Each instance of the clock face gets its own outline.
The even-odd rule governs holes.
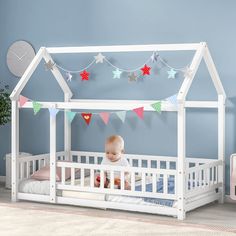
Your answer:
[[[24,41],[17,41],[11,45],[8,50],[7,55],[7,64],[9,69],[15,76],[20,77],[22,76],[29,65],[33,59],[35,55],[35,52],[33,48],[28,42]]]

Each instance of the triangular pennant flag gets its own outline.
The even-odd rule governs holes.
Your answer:
[[[50,112],[50,116],[55,117],[56,117],[56,116],[59,111],[58,109],[52,108],[48,108],[49,112]]]
[[[43,105],[37,102],[33,101],[33,105],[34,115],[36,115],[40,110],[42,106]]]
[[[85,121],[88,126],[91,120],[92,114],[93,113],[82,113],[81,115]]]
[[[66,113],[70,123],[72,122],[76,114],[76,112],[66,111]]]
[[[23,107],[25,103],[29,100],[28,98],[21,95],[20,96],[19,101],[20,107]]]
[[[109,120],[110,114],[111,113],[106,112],[103,112],[99,113],[99,114],[104,123],[107,125]]]
[[[151,105],[155,111],[158,111],[156,112],[161,113],[161,106],[162,102],[161,101],[157,101],[156,103],[151,104]]]
[[[171,96],[167,98],[166,99],[166,100],[174,105],[178,106],[176,105],[178,104],[177,101],[177,94]]]
[[[143,119],[143,115],[144,107],[141,107],[137,108],[133,109],[133,110],[137,115],[139,118]]]
[[[116,114],[120,119],[123,123],[124,123],[126,116],[126,111],[118,111],[120,112],[116,112]]]

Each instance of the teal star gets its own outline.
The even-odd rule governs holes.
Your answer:
[[[175,78],[177,71],[175,71],[172,67],[168,72],[167,70],[168,75],[168,79],[175,79]]]
[[[114,78],[120,79],[120,77],[122,73],[122,71],[117,68],[115,71],[111,71],[113,72],[113,78],[116,79]]]

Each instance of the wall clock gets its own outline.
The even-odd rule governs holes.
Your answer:
[[[20,77],[22,76],[32,60],[34,59],[35,53],[34,49],[28,42],[24,41],[15,41],[9,48],[7,54],[7,65],[9,69],[15,76]]]

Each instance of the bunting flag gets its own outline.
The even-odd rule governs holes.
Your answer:
[[[56,116],[59,111],[58,109],[54,108],[48,108],[50,115],[50,116],[55,117],[56,117]]]
[[[144,107],[141,107],[137,108],[133,109],[133,110],[137,115],[140,119],[144,119],[143,118]]]
[[[34,115],[35,115],[41,110],[42,106],[43,105],[35,101],[33,101],[33,105]]]
[[[118,111],[120,112],[116,112],[116,114],[120,119],[123,123],[124,123],[126,116],[126,111]]]
[[[66,111],[66,113],[70,123],[72,122],[76,114],[76,112]]]
[[[106,112],[103,112],[99,113],[99,114],[104,123],[107,125],[109,120],[110,114],[111,113]]]
[[[161,106],[162,102],[160,101],[157,102],[152,104],[151,105],[155,111],[158,111],[156,112],[161,113]]]
[[[85,121],[88,126],[91,120],[92,114],[93,113],[81,113],[81,115]]]
[[[166,99],[166,100],[176,106],[177,106],[178,102],[177,101],[177,94],[174,95],[167,98]]]
[[[20,96],[19,101],[20,107],[23,107],[26,102],[30,100],[28,98],[21,95]]]

